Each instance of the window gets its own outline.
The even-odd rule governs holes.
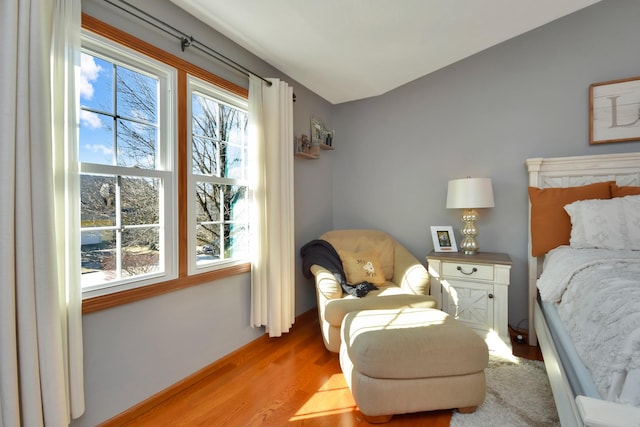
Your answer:
[[[79,144],[77,153],[80,164],[80,224],[82,284],[84,294],[97,295],[144,285],[177,276],[176,225],[176,171],[173,143],[175,139],[174,112],[175,72],[172,68],[86,32],[83,36],[83,50],[81,59]]]
[[[191,76],[188,81],[188,115],[189,119],[188,156],[189,188],[188,205],[189,225],[188,242],[189,274],[221,268],[247,261],[249,256],[248,147],[247,126],[248,120],[246,100]]]
[[[80,176],[79,194],[70,194],[70,202],[80,204],[81,223],[77,238],[82,244],[77,260],[82,265],[83,312],[88,313],[237,274],[250,272],[251,265],[248,260],[249,240],[247,109],[247,90],[171,54],[87,15],[83,15],[83,49],[80,86],[80,130],[77,150],[70,150],[69,158],[79,162]]]

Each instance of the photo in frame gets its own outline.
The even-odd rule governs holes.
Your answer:
[[[589,110],[590,120],[590,145],[615,142],[640,141],[640,77],[634,77],[625,79],[590,84],[590,106]]]
[[[431,234],[433,242],[434,250],[437,252],[458,252],[455,237],[452,226],[431,226]]]
[[[322,120],[317,117],[311,116],[311,138],[312,142],[320,146],[329,147],[333,147],[334,131],[329,131],[326,127]]]

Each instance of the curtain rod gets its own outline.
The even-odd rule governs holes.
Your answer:
[[[104,0],[109,4],[131,15],[156,28],[180,40],[182,52],[188,47],[192,47],[206,54],[233,69],[247,75],[253,75],[259,78],[270,87],[272,83],[261,76],[253,72],[245,67],[213,49],[195,39],[194,37],[183,32],[163,21],[132,5],[124,0],[117,0],[135,11],[130,10],[119,5],[110,0]]]

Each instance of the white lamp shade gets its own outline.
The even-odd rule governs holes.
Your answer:
[[[448,187],[446,208],[468,209],[471,208],[488,208],[495,207],[491,179],[489,178],[463,178],[463,179],[449,180]]]

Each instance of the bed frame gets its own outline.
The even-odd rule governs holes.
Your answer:
[[[539,341],[562,427],[573,426],[640,426],[640,409],[602,400],[581,396],[576,396],[572,390],[545,319],[537,302],[537,294],[536,281],[540,274],[544,257],[532,257],[531,252],[532,246],[530,228],[531,214],[529,208],[528,271],[529,325],[529,345],[536,345]],[[541,188],[568,187],[583,185],[598,182],[615,181],[621,186],[640,186],[640,153],[625,153],[584,156],[549,158],[531,158],[526,160],[529,176],[529,186]]]

